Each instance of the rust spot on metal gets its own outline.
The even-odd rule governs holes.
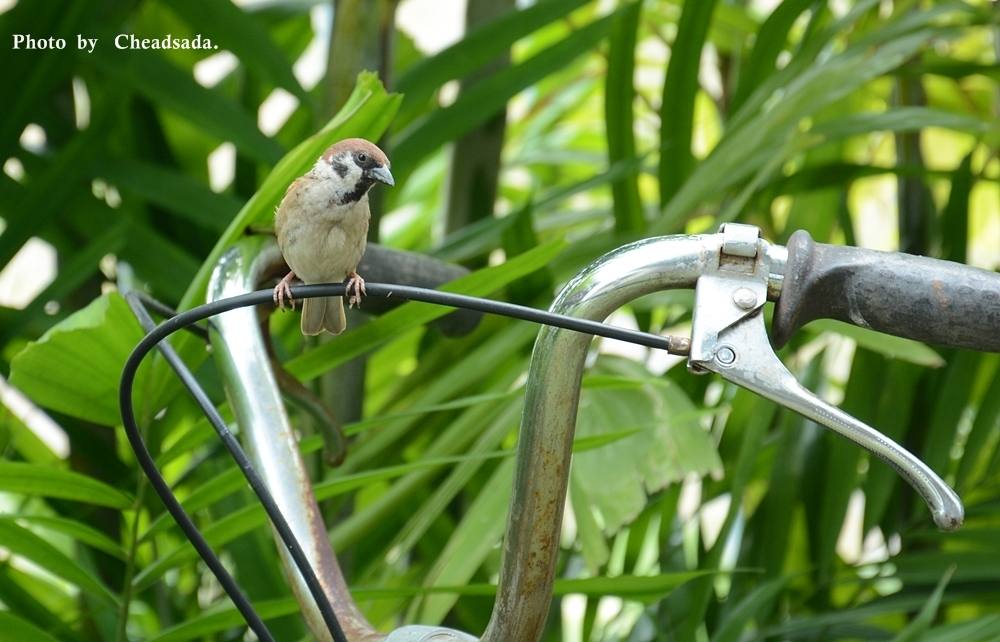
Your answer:
[[[945,290],[944,284],[941,280],[933,279],[931,283],[934,297],[939,306],[944,307],[948,307],[951,301]]]

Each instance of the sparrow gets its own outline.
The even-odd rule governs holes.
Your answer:
[[[291,184],[276,211],[275,229],[280,250],[291,271],[275,286],[273,296],[276,307],[285,310],[285,300],[295,309],[290,286],[296,276],[306,284],[347,281],[348,305],[359,305],[365,292],[364,280],[356,271],[365,249],[370,217],[368,191],[377,181],[393,187],[394,181],[387,156],[376,145],[364,139],[350,138],[336,143],[327,149],[308,172]],[[324,331],[337,335],[347,327],[342,296],[305,299],[302,304],[301,331],[306,335],[317,335]]]

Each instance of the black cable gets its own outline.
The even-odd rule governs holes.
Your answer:
[[[302,548],[264,482],[253,467],[249,459],[204,391],[174,349],[165,342],[157,342],[159,350],[206,415],[221,440],[239,466],[252,489],[264,507],[272,523],[299,570],[335,642],[348,642],[330,603]],[[155,325],[139,298],[129,294],[126,299],[147,332],[155,330]],[[157,470],[156,476],[162,478]]]
[[[400,298],[500,315],[618,340],[667,351],[673,354],[688,355],[690,339],[670,336],[665,336],[607,325],[601,322],[578,318],[511,303],[411,286],[376,283],[366,283],[367,296],[383,296],[387,298],[396,296]],[[325,296],[337,296],[343,294],[344,286],[339,284],[322,284],[291,287],[295,299]],[[271,290],[252,293],[263,295],[271,296]]]
[[[242,449],[191,372],[169,344],[158,345],[176,331],[193,327],[198,321],[238,308],[263,304],[273,305],[272,290],[261,290],[209,303],[172,316],[156,327],[144,306],[144,300],[151,302],[158,313],[170,315],[173,310],[149,297],[131,293],[125,297],[148,333],[132,351],[123,369],[119,390],[119,398],[124,429],[140,465],[167,509],[215,576],[257,637],[264,642],[273,642],[273,638],[261,619],[209,546],[173,494],[145,446],[135,418],[132,395],[136,373],[144,358],[154,347],[158,348],[200,406],[249,482],[303,577],[335,641],[347,642],[334,612],[312,568],[278,507]],[[366,288],[369,296],[397,296],[401,298],[507,316],[660,349],[676,354],[687,354],[690,340],[625,329],[514,304],[409,286],[369,283]],[[344,284],[324,284],[292,287],[294,299],[344,295]]]
[[[140,290],[130,290],[126,296],[135,298],[147,311],[151,310],[161,317],[168,318],[176,315],[177,311],[159,300]],[[186,328],[189,331],[203,339],[207,342],[210,338],[207,329],[197,325],[192,325]],[[150,320],[151,327],[147,327],[140,318],[140,322],[148,333],[156,324]]]
[[[124,430],[139,464],[149,479],[151,484],[165,506],[200,556],[212,572],[256,636],[263,642],[276,642],[264,623],[240,589],[236,582],[219,560],[178,501],[157,468],[143,441],[136,422],[131,397],[135,374],[142,359],[151,347],[159,343],[159,339],[140,352],[143,342],[133,351],[123,370],[119,393],[119,398]]]

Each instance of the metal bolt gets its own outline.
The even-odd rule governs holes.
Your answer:
[[[718,362],[723,365],[730,365],[734,363],[736,359],[736,353],[731,347],[723,346],[717,350],[715,357]]]
[[[733,295],[733,302],[740,308],[746,310],[754,308],[757,303],[757,296],[753,291],[747,288],[738,288]]]

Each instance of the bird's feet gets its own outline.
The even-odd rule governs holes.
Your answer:
[[[366,295],[365,280],[356,272],[351,270],[348,275],[345,291],[348,295],[348,304],[350,308],[356,306],[360,308],[360,304],[363,296]]]
[[[294,272],[289,272],[286,276],[281,279],[275,287],[273,291],[273,300],[276,306],[280,310],[285,310],[285,303],[286,299],[292,310],[295,310],[295,302],[292,294],[290,285],[295,276]]]

